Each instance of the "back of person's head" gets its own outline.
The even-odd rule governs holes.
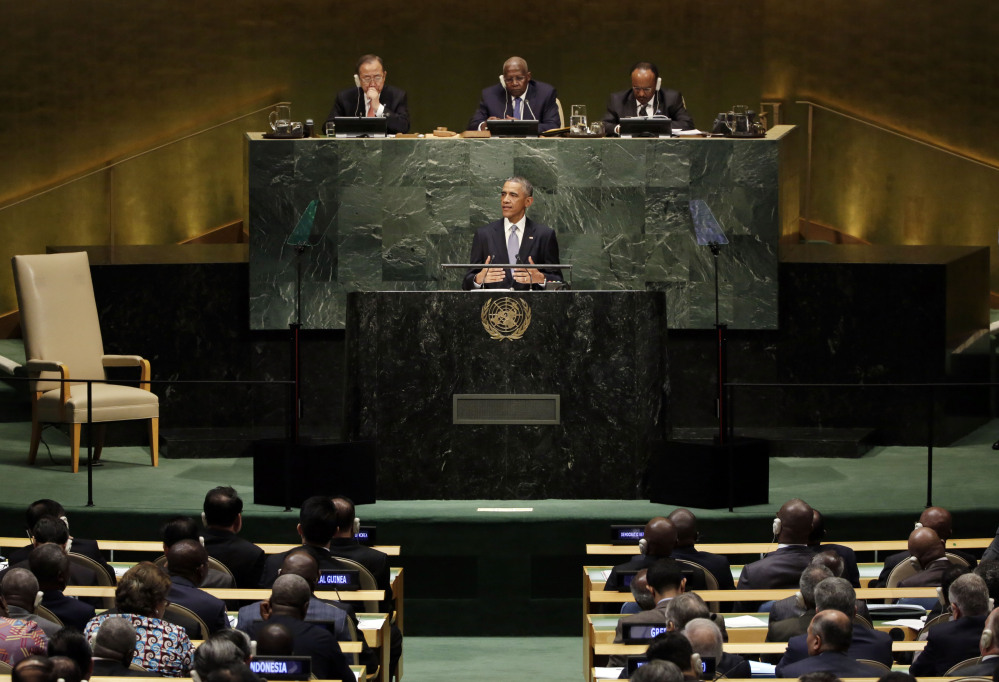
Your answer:
[[[647,573],[647,569],[641,569],[635,575],[630,583],[630,589],[635,600],[639,607],[644,611],[650,610],[655,607],[655,600],[652,594],[648,590]]]
[[[842,577],[845,569],[845,563],[842,557],[833,550],[827,550],[818,553],[813,556],[810,563],[812,565],[821,565],[827,567],[832,573],[834,577]]]
[[[657,636],[650,644],[646,652],[646,660],[664,660],[672,662],[683,672],[692,671],[691,658],[693,651],[690,641],[682,634],[678,632],[668,632]]]
[[[14,665],[11,677],[12,682],[56,682],[53,663],[47,656],[33,655],[24,658]]]
[[[814,616],[809,627],[809,634],[813,634],[821,640],[820,651],[846,652],[852,641],[853,622],[852,617],[835,608],[824,611],[820,611]]]
[[[941,540],[945,541],[951,537],[952,531],[952,515],[947,509],[940,507],[931,507],[922,510],[918,524],[924,527],[933,529]]]
[[[108,617],[100,625],[94,637],[93,644],[93,656],[103,658],[120,661],[124,667],[128,667],[133,659],[137,638],[136,629],[129,619],[120,617]]]
[[[679,589],[683,580],[683,576],[679,562],[673,559],[668,558],[658,560],[647,570],[646,579],[649,585],[657,594],[663,594],[670,590]]]
[[[250,670],[247,664],[241,661],[213,671],[205,678],[200,682],[262,682],[263,678],[259,677]]]
[[[819,612],[827,610],[835,610],[844,614],[852,620],[856,612],[856,592],[848,580],[842,578],[830,577],[819,582],[815,588],[814,593],[816,610]]]
[[[221,630],[211,635],[213,639],[217,638],[229,641],[235,645],[240,652],[244,661],[248,661],[251,657],[252,651],[250,636],[243,631],[232,628]]]
[[[69,539],[68,525],[60,518],[55,516],[44,516],[37,521],[31,530],[31,535],[36,544],[53,543],[61,546],[65,546]]]
[[[256,631],[257,643],[256,654],[261,655],[284,656],[292,655],[294,648],[294,636],[291,630],[283,623],[264,622]]]
[[[990,597],[999,604],[999,561],[995,560],[982,560],[974,570],[974,573],[982,577],[988,588]]]
[[[342,496],[331,498],[335,508],[336,524],[337,530],[341,533],[349,531],[353,536],[353,526],[356,513],[354,503],[349,498]]]
[[[37,578],[30,570],[22,568],[11,568],[4,575],[0,584],[0,595],[8,602],[29,610],[29,605],[33,606],[35,598],[39,590],[39,584]]]
[[[709,618],[710,612],[706,604],[698,594],[691,592],[678,595],[668,602],[666,612],[666,618],[667,624],[671,624],[675,630],[680,631],[692,620],[700,618]]]
[[[916,678],[910,674],[902,672],[892,671],[879,678],[878,682],[917,682]]]
[[[166,551],[167,563],[167,569],[170,574],[184,577],[189,579],[196,585],[200,584],[208,568],[208,557],[207,550],[198,541],[186,539],[175,542]]]
[[[29,555],[29,568],[41,585],[49,585],[61,579],[67,579],[69,570],[69,559],[61,546],[51,543],[47,543],[35,547]]]
[[[125,614],[130,613],[154,618],[161,603],[165,601],[171,586],[169,575],[161,568],[150,562],[146,561],[135,565],[124,574],[117,584],[115,595],[115,606],[119,612]]]
[[[53,667],[53,677],[57,680],[64,682],[80,682],[84,679],[83,674],[77,664],[73,659],[63,655],[52,655],[50,652],[49,659]]]
[[[185,516],[176,516],[165,522],[161,527],[161,536],[163,540],[163,544],[168,548],[180,540],[193,540],[200,543],[200,532],[197,524],[192,518]]]
[[[245,658],[241,650],[230,640],[211,636],[202,643],[194,652],[193,669],[203,681],[211,672],[228,666],[234,663],[243,662]]]
[[[828,578],[835,577],[830,569],[826,565],[810,565],[803,571],[799,580],[799,590],[806,608],[809,609],[815,607],[815,589],[819,583]]]
[[[818,672],[812,672],[804,674],[798,678],[799,682],[842,682],[840,678],[832,672],[822,671]]]
[[[65,517],[65,511],[62,505],[58,502],[51,499],[44,498],[34,502],[27,508],[25,520],[26,520],[25,528],[30,533],[39,519],[45,516]]]
[[[694,545],[698,539],[698,534],[695,514],[684,508],[678,508],[671,513],[668,518],[675,528],[677,537],[676,542],[676,547],[689,547]]]
[[[280,575],[296,575],[300,576],[306,580],[312,590],[316,589],[319,577],[319,568],[318,563],[314,557],[305,549],[298,549],[291,552],[285,556],[280,569]]]
[[[683,678],[683,673],[674,663],[663,660],[652,660],[639,667],[634,674],[630,678],[632,682],[682,682]]]
[[[643,537],[639,544],[642,553],[651,557],[669,557],[677,543],[677,530],[671,521],[664,517],[654,517],[645,525]]]
[[[203,505],[204,520],[207,526],[218,526],[227,528],[233,526],[236,522],[243,509],[243,502],[234,488],[227,486],[219,486],[207,492]]]
[[[939,599],[944,607],[950,607],[949,592],[950,587],[957,578],[971,572],[970,568],[962,566],[951,565],[942,573],[940,581],[940,588],[938,594]]]
[[[306,580],[299,575],[279,575],[274,583],[269,601],[272,607],[282,606],[291,607],[302,610],[306,609],[311,598],[311,590]]]
[[[910,553],[920,564],[924,568],[930,563],[945,555],[945,545],[934,529],[925,526],[913,530],[910,534],[907,545]]]
[[[326,545],[330,543],[336,532],[337,526],[337,516],[336,509],[331,498],[324,496],[313,496],[304,501],[300,510],[300,531],[303,539],[307,544]]]
[[[818,545],[825,538],[826,532],[823,515],[818,510],[813,508],[812,513],[813,517],[811,530],[809,534],[808,543],[810,545]]]
[[[805,501],[794,498],[785,503],[778,512],[774,524],[774,534],[781,543],[796,544],[807,544],[812,527],[813,518],[812,509]]]
[[[691,643],[693,651],[703,657],[713,657],[716,662],[720,661],[723,651],[723,636],[717,624],[708,618],[696,618],[689,621],[684,628],[683,633]]]
[[[64,627],[49,638],[47,653],[50,657],[55,656],[61,656],[66,657],[74,661],[82,678],[89,679],[92,663],[92,653],[91,648],[82,632],[71,627]]]
[[[987,586],[981,577],[972,573],[958,576],[949,587],[948,596],[952,609],[956,609],[955,614],[961,617],[968,616],[985,616],[989,611],[989,595]]]

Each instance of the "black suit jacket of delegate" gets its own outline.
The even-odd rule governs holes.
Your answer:
[[[672,119],[672,129],[687,130],[695,128],[693,120],[685,108],[685,104],[682,95],[677,90],[664,89],[657,92],[654,97],[649,103],[652,107],[653,114],[665,115]],[[633,117],[637,115],[637,102],[633,90],[629,89],[611,94],[607,103],[607,110],[603,119],[605,134],[613,136],[615,127],[619,124],[621,118]]]
[[[552,85],[531,79],[522,98],[527,101],[522,106],[521,117],[524,121],[533,118],[539,121],[538,129],[540,133],[560,127],[556,90]],[[480,105],[467,124],[467,130],[478,130],[480,125],[491,117],[502,118],[513,115],[514,107],[509,91],[498,83],[482,90]]]
[[[555,232],[549,227],[527,218],[524,227],[524,233],[520,235],[519,262],[526,264],[532,259],[535,264],[559,264],[559,249]],[[492,256],[491,263],[509,263],[504,221],[501,219],[476,230],[468,263],[485,263],[487,257]],[[510,288],[527,290],[532,288],[541,289],[540,285],[518,284],[507,271],[503,281],[484,285],[483,288]],[[481,269],[471,269],[466,274],[462,284],[462,289],[469,290],[474,288],[473,280]],[[559,269],[541,269],[547,280],[564,281]]]
[[[918,677],[943,676],[948,669],[957,663],[980,654],[979,641],[985,624],[986,616],[966,616],[937,625],[929,629],[925,648],[915,659],[910,668],[910,674]],[[960,676],[966,676],[962,670]]]
[[[112,584],[116,584],[116,576],[114,570],[107,562],[100,551],[96,540],[73,537],[70,549],[72,553],[80,554],[88,557],[99,563],[111,579]],[[30,544],[22,548],[12,551],[8,558],[10,566],[27,561],[31,552],[35,548]],[[4,574],[0,572],[0,577]]]
[[[246,589],[258,588],[263,569],[266,556],[261,548],[229,531],[206,528],[203,530],[204,546],[209,556],[219,561],[229,569],[235,579],[237,588]]]
[[[387,120],[387,132],[392,133],[407,133],[410,128],[407,93],[400,88],[387,84],[383,88],[379,98],[380,103],[384,104],[384,115]],[[326,120],[330,122],[336,117],[366,116],[364,105],[364,97],[361,88],[354,87],[343,90],[338,93],[334,106]]]

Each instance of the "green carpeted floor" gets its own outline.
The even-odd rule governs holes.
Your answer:
[[[452,637],[407,637],[405,641],[403,679],[412,682],[480,682],[505,681],[538,677],[545,680],[565,680],[574,682],[583,679],[582,662],[582,639],[569,637],[492,637],[488,638]]]

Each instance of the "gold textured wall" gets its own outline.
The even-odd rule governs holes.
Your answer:
[[[999,153],[993,131],[999,84],[994,71],[998,20],[995,4],[978,0],[955,4],[775,0],[737,3],[715,0],[553,1],[523,7],[447,0],[385,1],[372,5],[325,1],[241,2],[52,0],[28,3],[0,0],[4,54],[0,69],[0,312],[16,306],[7,259],[15,253],[42,252],[47,245],[172,243],[243,217],[242,131],[263,129],[266,113],[247,115],[278,100],[291,100],[294,118],[324,119],[337,90],[350,85],[355,57],[371,50],[385,57],[390,82],[408,89],[415,130],[426,131],[440,124],[460,130],[477,104],[479,90],[493,82],[505,57],[517,53],[528,59],[535,77],[556,85],[564,106],[583,102],[598,117],[608,92],[626,87],[629,64],[650,57],[662,69],[665,85],[682,90],[697,124],[707,128],[715,112],[737,103],[782,100],[788,122],[803,124],[805,108],[792,104],[797,99],[815,99],[996,163]],[[992,201],[999,174],[822,114],[816,120],[810,217],[877,243],[995,244],[999,213]],[[18,201],[42,189],[204,129],[210,130],[22,203]]]

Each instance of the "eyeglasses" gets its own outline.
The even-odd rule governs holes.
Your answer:
[[[384,77],[381,75],[376,76],[365,76],[360,78],[361,81],[366,84],[377,84],[382,82]]]

